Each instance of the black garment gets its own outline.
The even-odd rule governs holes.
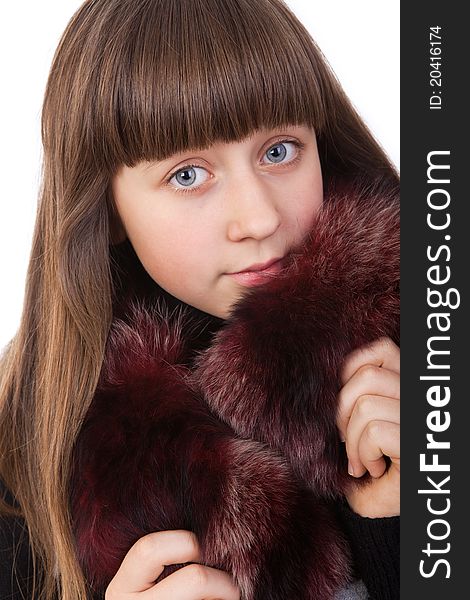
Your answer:
[[[399,517],[376,519],[363,518],[351,511],[345,502],[337,507],[338,515],[350,542],[354,559],[355,575],[365,582],[371,600],[399,600]],[[31,595],[32,565],[27,533],[21,520],[8,517],[0,517],[0,600],[34,600]],[[3,495],[4,489],[0,480],[0,495]]]
[[[374,519],[363,517],[353,512],[345,501],[337,506],[337,515],[350,544],[354,563],[355,575],[365,583],[371,600],[398,600],[400,596],[400,517],[395,517]]]
[[[31,599],[31,594],[31,578],[30,574],[32,570],[30,553],[27,541],[27,534],[20,520],[1,517],[0,524],[0,600],[19,600],[23,598]],[[17,566],[13,570],[13,564]]]
[[[371,600],[397,600],[399,596],[399,518],[375,519],[366,519],[354,514],[346,504],[341,504],[336,507],[345,533],[349,539],[352,551],[355,575],[365,583]],[[24,537],[20,544],[21,521],[14,521],[0,517],[0,600],[20,600],[22,589],[25,593],[24,598],[33,598],[30,591],[28,595],[28,585],[31,574],[28,545]],[[125,290],[128,282],[125,276],[127,272],[122,261],[116,260],[115,266],[117,270],[122,268],[122,286]],[[114,313],[120,314],[120,301],[123,295],[116,285]],[[128,269],[135,281],[135,269]],[[18,551],[15,555],[14,546],[19,544]],[[156,284],[150,283],[150,290]],[[15,575],[12,574],[15,561]],[[372,256],[369,250],[366,256]],[[284,600],[295,600],[293,597]],[[206,343],[200,343],[203,348]]]
[[[2,515],[0,519],[0,600],[20,600],[32,598],[32,561],[28,538],[28,533],[23,520]],[[13,499],[0,480],[0,498],[4,498],[9,504],[14,505]]]

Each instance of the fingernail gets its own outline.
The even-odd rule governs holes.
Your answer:
[[[355,476],[354,474],[354,470],[350,461],[348,461],[348,472],[351,476]]]

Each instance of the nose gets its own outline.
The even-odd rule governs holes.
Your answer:
[[[281,224],[280,214],[277,210],[273,191],[255,174],[244,171],[235,178],[227,192],[228,197],[227,202],[228,209],[227,230],[227,235],[230,241],[239,241],[246,238],[264,239],[274,234]]]

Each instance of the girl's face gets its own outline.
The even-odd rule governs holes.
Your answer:
[[[234,274],[285,256],[309,231],[323,198],[321,170],[314,131],[306,126],[289,126],[274,130],[260,130],[240,142],[217,143],[204,150],[187,151],[156,163],[142,162],[132,168],[122,166],[113,178],[112,187],[118,213],[127,236],[146,271],[162,288],[179,299],[203,311],[221,318],[228,318],[230,310],[248,287],[260,284],[279,269],[281,262],[257,274]]]

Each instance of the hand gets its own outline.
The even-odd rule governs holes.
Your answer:
[[[165,565],[176,564],[200,560],[200,552],[197,540],[193,533],[185,530],[172,530],[152,533],[139,539],[129,551],[123,561],[118,571],[106,590],[105,600],[137,600],[137,596],[143,600],[239,600],[240,594],[231,577],[225,572],[199,564],[191,564],[181,568],[155,585],[155,581],[163,571]]]
[[[345,495],[352,510],[363,516],[376,518],[399,515],[400,508],[400,350],[390,338],[380,338],[372,343],[357,349],[346,357],[341,374],[341,378],[343,386],[339,394],[339,406],[337,422],[341,437],[345,441],[349,464],[349,473],[354,477],[359,478],[368,471],[372,478],[369,482],[352,484]],[[384,456],[391,458],[388,469]]]

